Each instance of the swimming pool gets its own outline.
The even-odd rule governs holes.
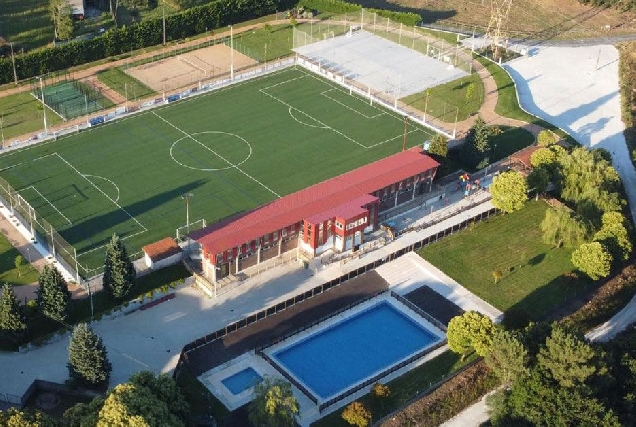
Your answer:
[[[284,369],[303,384],[317,397],[323,401],[340,394],[363,381],[403,361],[442,339],[392,304],[385,300],[307,337],[272,353],[272,358]]]
[[[261,382],[263,379],[252,367],[248,367],[222,380],[222,384],[234,395],[237,395]]]

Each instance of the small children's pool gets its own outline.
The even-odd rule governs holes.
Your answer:
[[[263,379],[252,367],[248,367],[222,380],[222,384],[234,395],[237,395],[261,382]]]

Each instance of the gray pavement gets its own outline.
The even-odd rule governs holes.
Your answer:
[[[259,275],[244,281],[242,285],[215,299],[209,299],[190,285],[190,281],[175,291],[175,298],[147,310],[113,318],[106,316],[92,325],[96,333],[102,337],[113,366],[111,385],[126,382],[130,375],[140,370],[149,370],[156,373],[172,371],[176,365],[181,348],[188,343],[257,311],[317,286],[376,260],[384,258],[399,249],[440,231],[492,207],[485,192],[475,196],[483,198],[483,203],[475,205],[476,201],[474,197],[464,198],[460,192],[448,195],[446,205],[434,210],[418,208],[404,214],[414,221],[428,218],[432,223],[434,218],[439,221],[436,225],[403,235],[381,248],[365,254],[360,258],[354,258],[344,264],[337,262],[323,267],[317,259],[310,269],[304,269],[294,263],[271,269]],[[21,354],[4,352],[0,354],[0,393],[22,396],[34,379],[64,382],[68,377],[66,366],[69,337],[68,332],[54,342]]]

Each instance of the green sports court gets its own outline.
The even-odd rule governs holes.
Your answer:
[[[189,223],[205,219],[208,224],[257,207],[280,197],[402,150],[405,125],[402,117],[354,95],[344,88],[302,69],[291,67],[275,73],[133,115],[81,133],[0,155],[0,175],[47,221],[76,249],[81,275],[87,277],[99,272],[103,262],[103,246],[114,232],[123,237],[130,253],[138,257],[142,246],[175,234],[177,229],[186,225],[186,206],[182,196],[189,193]],[[411,123],[407,129],[407,146],[420,145],[430,137],[430,131]]]

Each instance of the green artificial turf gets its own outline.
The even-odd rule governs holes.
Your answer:
[[[248,31],[241,32],[235,35],[233,41],[235,50],[244,54],[260,62],[271,61],[292,54],[292,38],[293,34],[291,25],[274,25],[276,26],[263,27]],[[230,45],[229,39],[225,44]]]
[[[422,249],[419,254],[470,291],[502,311],[512,308],[523,310],[533,319],[541,319],[552,310],[568,301],[575,295],[583,292],[590,283],[584,280],[578,281],[569,280],[565,275],[574,270],[570,260],[572,250],[561,248],[554,248],[542,242],[542,233],[539,227],[549,206],[543,201],[529,201],[522,210],[509,214],[497,216],[441,240]],[[496,269],[503,273],[503,277],[498,283],[494,284],[493,273]]]
[[[190,222],[204,218],[208,224],[237,213],[251,209],[285,195],[400,151],[403,139],[403,119],[354,96],[335,85],[303,70],[290,68],[267,76],[139,114],[54,141],[0,155],[0,174],[77,250],[81,274],[89,275],[103,263],[103,246],[114,232],[123,237],[130,253],[138,257],[142,246],[168,236],[174,236],[176,228],[186,225],[186,207],[181,195],[193,193],[189,206]],[[408,146],[419,145],[430,137],[429,131],[413,124],[409,129]]]
[[[98,73],[98,79],[112,89],[129,100],[136,100],[145,98],[155,94],[155,92],[138,80],[127,74],[119,68],[111,68]]]

